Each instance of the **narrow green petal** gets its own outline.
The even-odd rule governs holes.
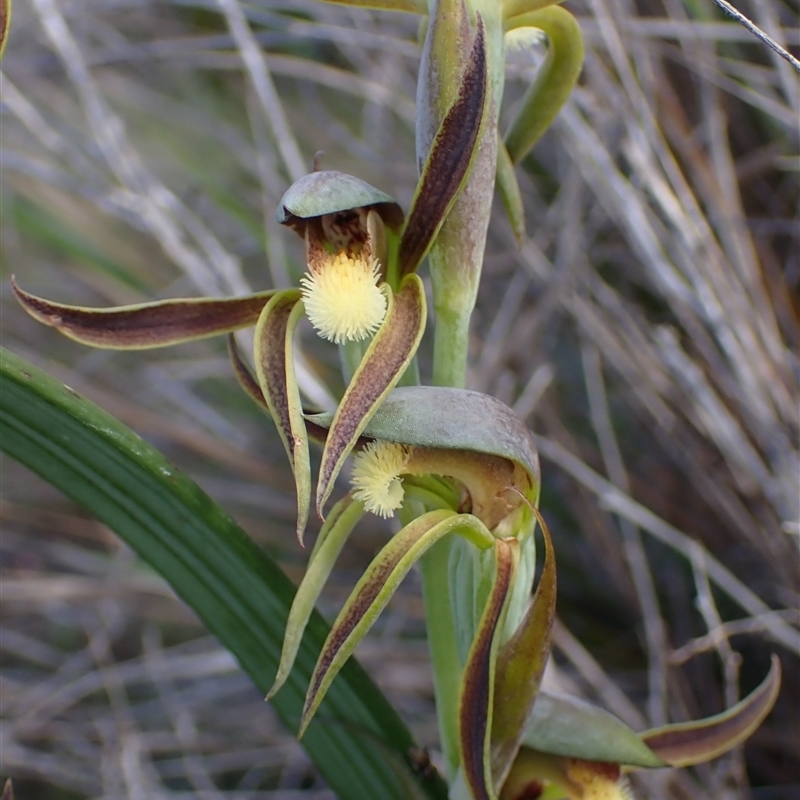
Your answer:
[[[506,21],[506,30],[528,27],[540,29],[547,35],[549,41],[547,55],[534,80],[524,96],[517,114],[505,136],[505,142],[511,161],[516,164],[525,156],[548,127],[568,98],[579,77],[584,59],[584,47],[580,27],[577,21],[570,13],[560,6],[550,7],[516,16]]]
[[[448,534],[458,533],[484,549],[492,546],[495,539],[476,517],[444,509],[429,512],[411,522],[391,539],[369,566],[357,584],[335,622],[323,647],[309,686],[300,726],[299,737],[304,732],[336,675],[380,614],[411,567],[428,549]]]
[[[520,189],[512,161],[504,142],[499,140],[497,149],[496,184],[514,234],[518,244],[521,246],[525,239],[526,235],[524,208]]]
[[[207,298],[178,299],[104,309],[87,308],[54,303],[24,291],[12,279],[12,288],[19,303],[37,321],[53,327],[66,336],[83,344],[106,349],[130,350],[156,348],[228,332],[254,325],[265,305],[276,292],[268,291],[238,298],[215,299]]]
[[[533,707],[550,653],[552,624],[555,618],[557,581],[555,555],[549,531],[542,517],[537,513],[545,544],[545,558],[542,573],[532,601],[522,622],[511,638],[503,645],[498,656],[494,689],[494,715],[492,723],[492,773],[501,786],[519,748],[527,720]]]
[[[698,764],[717,757],[744,741],[756,730],[775,704],[781,684],[781,670],[779,658],[773,654],[770,671],[764,681],[748,696],[728,710],[718,715],[695,721],[668,725],[642,733],[641,738],[659,757],[672,766],[683,767]]]
[[[458,97],[443,119],[427,155],[401,238],[399,253],[400,272],[404,275],[415,271],[426,254],[468,176],[476,154],[482,131],[488,120],[487,63],[484,26],[479,14],[477,32],[462,80]]]
[[[299,290],[286,290],[278,293],[266,305],[257,323],[254,341],[254,354],[258,381],[287,452],[293,471],[296,485],[298,509],[297,536],[301,544],[309,512],[311,476],[308,437],[302,410],[300,395],[295,376],[292,350],[294,330],[304,311]]]
[[[494,582],[464,668],[459,701],[459,742],[463,776],[472,793],[474,800],[497,800],[492,774],[490,741],[493,724],[493,706],[496,663],[499,637],[497,633],[502,630],[504,616],[519,558],[519,542],[513,538],[495,540],[496,564]]]
[[[354,527],[364,514],[363,504],[348,495],[336,504],[320,532],[309,562],[306,572],[294,598],[288,618],[280,660],[275,679],[266,699],[271,699],[281,688],[291,672],[305,629],[316,602],[332,570],[337,558]]]
[[[387,395],[396,384],[414,356],[425,329],[426,311],[424,288],[418,276],[412,274],[404,278],[397,293],[389,296],[387,312],[381,327],[368,348],[341,401],[331,424],[321,461],[317,495],[317,513],[322,517],[322,510],[345,460],[364,428]]]

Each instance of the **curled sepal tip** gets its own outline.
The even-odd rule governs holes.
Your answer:
[[[336,675],[380,614],[411,567],[428,549],[448,534],[458,533],[483,549],[490,548],[495,540],[482,523],[471,515],[460,515],[451,510],[443,509],[429,512],[411,522],[389,541],[369,566],[351,594],[333,625],[321,652],[310,683],[304,707],[298,737],[302,736]]]
[[[559,6],[553,5],[546,8],[522,14],[506,20],[506,31],[530,26],[544,31],[548,39],[548,49],[546,59],[523,98],[519,109],[505,136],[505,143],[510,160],[516,164],[526,155],[553,121],[572,91],[580,74],[584,58],[583,40],[579,23],[567,10]]]
[[[555,555],[549,531],[539,512],[535,511],[542,530],[545,546],[545,558],[540,579],[530,605],[520,625],[498,654],[494,690],[494,711],[492,723],[492,773],[496,782],[501,786],[517,753],[528,718],[537,696],[551,648],[551,632],[555,617],[557,585]]]
[[[492,773],[490,740],[493,722],[494,690],[498,641],[519,560],[519,542],[513,538],[495,540],[495,571],[494,582],[465,665],[459,698],[458,720],[460,757],[464,780],[476,800],[497,800]]]
[[[254,353],[258,382],[292,465],[296,485],[298,510],[297,527],[297,537],[301,544],[310,506],[311,473],[307,431],[294,370],[292,347],[294,330],[304,311],[299,290],[286,290],[278,293],[267,303],[257,322],[254,340]]]
[[[746,740],[758,727],[775,704],[781,684],[781,670],[779,658],[773,654],[770,670],[763,682],[747,697],[723,713],[701,720],[672,724],[649,730],[641,734],[642,740],[664,761],[672,766],[683,767],[698,764],[719,756]]]
[[[473,164],[484,127],[487,123],[489,101],[486,45],[483,20],[478,14],[478,24],[471,52],[467,60],[456,100],[444,116],[427,155],[401,238],[399,256],[401,274],[407,274],[416,270],[429,249],[467,177]]]
[[[271,699],[283,685],[291,672],[305,629],[316,602],[347,539],[364,512],[363,504],[349,494],[334,506],[319,534],[305,574],[294,598],[287,621],[280,661],[274,682],[266,698]]]
[[[347,456],[365,427],[385,397],[397,383],[414,356],[425,328],[426,312],[424,289],[419,277],[412,274],[403,279],[398,292],[390,297],[385,319],[366,352],[341,401],[331,424],[322,457],[317,488],[317,513],[322,517],[323,507],[332,490],[334,482]]]
[[[17,300],[28,314],[41,323],[55,328],[67,337],[86,345],[107,349],[130,350],[155,348],[226,333],[255,324],[266,303],[275,294],[272,290],[243,297],[222,299],[195,298],[169,300],[103,309],[89,308],[54,303],[25,291],[18,286],[12,276],[12,288]]]

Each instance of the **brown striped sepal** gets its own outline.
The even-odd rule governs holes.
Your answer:
[[[459,697],[458,718],[460,759],[463,778],[474,800],[496,800],[497,796],[492,775],[491,736],[493,727],[494,689],[499,639],[519,560],[519,542],[513,538],[495,540],[495,573],[493,585],[482,614],[464,669]]]
[[[205,298],[176,299],[101,309],[59,304],[34,295],[21,289],[12,278],[12,288],[16,298],[25,311],[36,320],[55,329],[79,343],[104,349],[127,350],[158,348],[229,332],[255,325],[263,308],[276,292],[268,291],[243,297],[219,299]]]

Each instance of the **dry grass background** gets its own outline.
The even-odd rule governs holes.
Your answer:
[[[588,40],[586,68],[574,98],[520,170],[530,236],[520,250],[499,208],[493,223],[472,343],[470,385],[510,403],[538,435],[544,474],[543,510],[557,536],[560,590],[553,682],[595,699],[637,728],[717,712],[762,680],[774,651],[785,668],[777,709],[744,749],[697,770],[637,777],[640,798],[800,798],[800,611],[798,607],[798,313],[800,304],[798,80],[792,69],[704,0],[581,0],[572,4]],[[358,174],[408,204],[414,185],[413,120],[418,47],[412,18],[330,6],[308,0],[112,0],[17,0],[2,80],[2,343],[97,401],[166,451],[298,578],[305,560],[293,541],[293,489],[275,431],[234,385],[220,341],[143,354],[111,354],[86,350],[27,320],[11,301],[7,277],[14,271],[25,288],[63,301],[104,305],[188,294],[226,294],[294,282],[302,269],[299,242],[272,221],[276,201],[321,148],[326,166]],[[2,478],[2,706],[0,771],[15,778],[19,798],[330,798],[312,766],[233,662],[168,588],[106,530],[18,465],[4,460]],[[359,654],[425,744],[435,746],[435,728],[418,585],[411,577]],[[323,599],[332,614],[387,531],[377,523],[361,526]],[[321,406],[338,390],[332,354],[305,332],[303,386]],[[744,10],[775,39],[798,52],[798,10],[779,0],[750,0]],[[519,96],[542,52],[517,52],[509,65],[507,107]]]

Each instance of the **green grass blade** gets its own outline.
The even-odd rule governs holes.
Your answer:
[[[294,586],[272,560],[198,486],[128,428],[62,384],[7,351],[0,348],[0,448],[91,511],[167,579],[170,584],[232,653],[263,693],[269,688],[275,673]],[[343,669],[303,742],[311,757],[342,800],[446,798],[446,787],[440,779],[422,781],[414,772],[406,755],[414,743],[402,720],[360,667],[352,659]],[[311,619],[290,678],[273,705],[289,727],[296,731],[307,684],[328,629],[317,613]]]

